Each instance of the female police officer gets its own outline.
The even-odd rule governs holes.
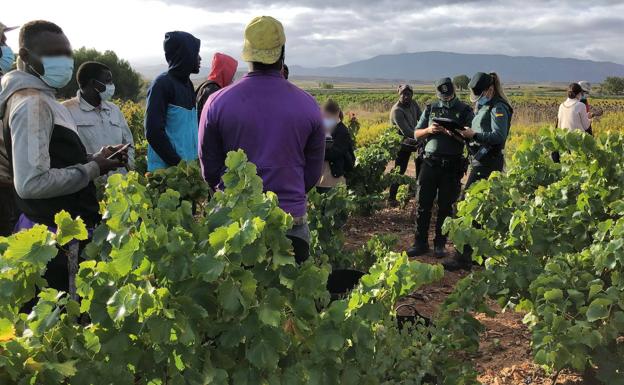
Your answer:
[[[466,139],[472,139],[477,146],[471,164],[471,170],[466,185],[466,189],[478,180],[488,178],[493,171],[503,171],[504,161],[503,151],[509,132],[513,111],[503,91],[498,75],[494,73],[487,74],[479,72],[473,76],[469,85],[471,92],[471,100],[476,102],[476,114],[472,122],[472,126],[461,132]]]
[[[471,168],[466,185],[466,189],[478,180],[488,178],[493,171],[503,171],[504,161],[503,151],[509,132],[513,111],[503,91],[499,77],[496,73],[485,73],[479,72],[473,76],[469,84],[471,92],[471,100],[476,103],[476,114],[470,127],[460,132],[464,138],[473,141],[473,146]],[[470,269],[472,249],[465,246],[464,253],[457,253],[457,258],[444,264],[446,270]]]

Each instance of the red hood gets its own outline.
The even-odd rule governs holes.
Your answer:
[[[228,55],[220,53],[215,53],[212,60],[211,67],[211,71],[208,76],[208,80],[213,81],[218,84],[220,88],[230,85],[237,70],[238,63],[235,59]]]

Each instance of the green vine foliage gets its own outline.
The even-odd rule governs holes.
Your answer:
[[[624,285],[622,256],[624,249],[624,162],[624,138],[619,135],[607,135],[599,140],[579,133],[545,130],[540,133],[540,140],[525,141],[519,148],[506,175],[494,174],[490,179],[476,183],[468,192],[465,201],[460,203],[457,218],[446,221],[445,228],[454,242],[460,249],[469,244],[474,250],[473,260],[485,263],[485,269],[463,280],[445,305],[449,314],[458,313],[466,320],[466,327],[473,342],[478,327],[466,312],[473,310],[486,311],[484,297],[496,298],[502,306],[514,306],[528,313],[525,318],[533,333],[532,346],[536,362],[551,370],[570,368],[581,372],[596,371],[596,375],[604,384],[624,384]],[[554,163],[549,156],[554,150],[561,153],[561,163]]]
[[[354,170],[348,175],[347,182],[348,186],[354,193],[357,198],[357,203],[358,213],[365,215],[370,215],[380,208],[383,201],[383,192],[398,178],[392,173],[385,173],[390,162],[395,160],[400,147],[401,137],[396,130],[388,129],[373,143],[357,149],[356,154],[357,161]]]
[[[103,223],[94,230],[77,275],[78,303],[65,293],[48,288],[42,276],[47,264],[67,243],[88,237],[83,222],[64,213],[57,214],[58,232],[52,233],[42,225],[0,240],[0,384],[136,385],[179,384],[272,384],[338,384],[475,384],[473,366],[451,358],[458,356],[456,350],[434,335],[445,335],[445,330],[428,328],[419,323],[401,331],[395,323],[393,306],[398,298],[442,277],[442,267],[407,261],[407,256],[389,252],[379,257],[348,298],[329,303],[326,285],[330,267],[309,261],[297,267],[286,232],[293,219],[278,207],[276,194],[262,192],[262,182],[242,151],[229,153],[226,162],[225,189],[215,194],[200,215],[193,215],[191,203],[174,190],[151,188],[138,173],[110,176],[102,205]],[[36,296],[36,305],[28,315],[19,310]]]

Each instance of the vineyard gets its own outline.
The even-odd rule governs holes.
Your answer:
[[[223,190],[212,195],[202,179],[198,164],[188,163],[146,174],[142,106],[128,101],[121,106],[137,142],[137,171],[110,177],[100,191],[103,222],[89,234],[82,220],[58,212],[54,232],[42,225],[0,240],[0,384],[140,384],[393,385],[548,384],[552,383],[624,385],[624,192],[624,137],[619,133],[624,119],[624,102],[620,99],[593,99],[592,104],[604,114],[594,125],[595,137],[540,127],[553,122],[558,99],[547,96],[512,96],[512,103],[519,113],[506,151],[507,169],[473,185],[444,227],[456,248],[473,247],[476,268],[468,275],[447,274],[435,259],[410,260],[401,252],[413,238],[414,180],[391,169],[402,138],[387,125],[387,112],[397,96],[389,92],[362,94],[337,91],[316,93],[318,100],[331,96],[348,111],[346,123],[357,144],[357,163],[345,186],[324,194],[310,192],[308,213],[311,232],[311,259],[296,266],[286,234],[293,219],[278,207],[276,194],[264,191],[255,167],[242,151],[228,153]],[[504,344],[484,321],[512,316],[523,318],[520,345],[536,370],[529,375],[517,368],[501,370],[500,377],[484,377],[481,368],[485,337],[493,346],[493,357],[511,347]],[[77,297],[48,288],[42,276],[49,261],[76,242],[86,244],[76,280]],[[398,182],[400,208],[385,208],[386,190]],[[390,225],[384,218],[393,213],[404,220]],[[424,93],[415,97],[421,105],[434,96]],[[561,163],[551,162],[553,151],[561,152]]]

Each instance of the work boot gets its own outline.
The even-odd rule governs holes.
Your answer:
[[[438,258],[442,258],[446,257],[446,242],[434,242],[434,257]]]
[[[408,257],[414,257],[421,256],[424,254],[428,253],[430,250],[429,246],[427,242],[419,242],[417,241],[412,247],[407,250],[407,253]]]
[[[471,256],[472,256],[472,249],[466,247],[463,253],[456,249],[454,255],[450,261],[445,261],[441,263],[446,271],[455,271],[462,270],[471,271],[473,264]]]
[[[454,272],[455,271],[462,270],[471,271],[472,267],[472,262],[463,261],[455,258],[448,261],[441,262],[445,270],[448,271]]]

